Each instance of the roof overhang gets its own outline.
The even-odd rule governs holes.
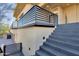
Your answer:
[[[17,5],[14,11],[14,17],[17,18],[20,13],[23,9],[25,7],[26,3],[17,3]]]
[[[56,7],[61,6],[62,8],[68,7],[68,6],[73,5],[73,4],[70,3],[29,3],[29,4],[31,4],[31,5],[37,5],[44,8],[43,8],[48,10],[51,11],[51,8],[52,10],[56,10]],[[27,4],[28,5],[28,3],[17,3],[17,5],[14,11],[14,16],[16,19],[19,18],[20,16],[18,17],[19,14],[21,15],[22,13],[21,12]],[[20,13],[21,13],[21,14]]]

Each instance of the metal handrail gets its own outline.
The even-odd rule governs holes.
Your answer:
[[[19,51],[20,52],[22,52],[22,43],[13,43],[15,44],[5,45],[4,44],[3,51],[3,56],[5,56],[15,53]],[[18,48],[19,48],[19,49],[18,50]],[[12,49],[12,50],[11,51],[11,49]]]
[[[24,25],[22,24],[26,24],[22,22],[25,21],[27,23],[28,23],[34,20],[34,21],[38,20],[43,21],[50,23],[51,23],[50,18],[51,20],[50,16],[56,15],[52,13],[51,12],[40,7],[36,5],[34,6],[24,15],[19,19],[21,20],[18,20],[17,24],[18,22],[18,26],[20,24],[19,21],[21,21],[21,26],[20,27]],[[55,18],[53,21],[55,22]],[[24,18],[25,16],[25,20]],[[44,12],[44,13],[43,14],[43,12]]]

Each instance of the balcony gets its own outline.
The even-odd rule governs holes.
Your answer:
[[[28,26],[34,26],[32,25],[37,26],[44,26],[55,27],[53,26],[57,25],[57,17],[58,19],[57,15],[50,12],[36,5],[32,7],[28,12],[21,16],[19,20],[17,21],[17,25],[12,27],[13,28],[20,28]],[[15,25],[15,21],[14,24],[12,25]]]

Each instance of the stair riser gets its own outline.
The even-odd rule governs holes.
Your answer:
[[[41,45],[40,50],[46,51],[45,52],[47,53],[51,56],[55,56],[57,55],[53,54],[47,50],[45,50],[44,47],[43,49]]]
[[[79,33],[79,29],[73,30],[65,30],[59,29],[55,29],[54,33]]]
[[[79,40],[74,40],[70,38],[71,39],[63,37],[62,38],[57,36],[58,37],[54,36],[49,36],[49,38],[59,40],[66,42],[72,43],[75,44],[79,44]]]
[[[70,34],[64,33],[53,33],[50,35],[55,36],[61,36],[71,38],[71,37],[74,38],[79,38],[79,34],[75,34],[69,33]]]
[[[75,22],[77,23],[73,23],[61,24],[57,26],[61,26],[72,25],[79,25],[79,22]]]
[[[69,25],[71,26],[67,25],[69,26],[58,26],[58,28],[79,28],[79,26],[77,25]]]
[[[77,37],[70,37],[66,36],[62,35],[64,36],[60,35],[49,35],[49,37],[53,38],[57,38],[55,39],[59,38],[58,39],[69,40],[77,42],[79,42],[79,38]]]
[[[71,24],[61,24],[61,25],[57,25],[57,27],[53,33],[51,33],[51,35],[49,35],[49,38],[46,40],[46,42],[43,43],[43,45],[40,48],[39,50],[40,55],[42,55],[45,53],[48,55],[52,56],[53,55],[61,56],[62,55],[62,56],[66,56],[67,55],[67,56],[79,56],[79,23],[71,23]],[[41,54],[43,52],[43,54]],[[37,55],[39,55],[38,53]],[[40,52],[41,52],[41,53]]]
[[[41,53],[39,49],[38,51],[36,51],[35,55],[38,56],[45,56],[47,55],[43,54],[44,51]]]
[[[54,40],[48,39],[47,42],[49,42],[49,43],[57,45],[62,47],[66,47],[74,49],[79,50],[79,46],[75,46],[71,45],[61,42],[59,42],[53,39]],[[45,43],[46,43],[46,42],[45,41]]]
[[[79,42],[79,38],[77,37],[71,37],[59,35],[58,36],[54,35],[49,35],[49,37],[53,38],[57,38],[55,39],[59,38],[58,39],[69,40],[76,42]]]
[[[37,52],[35,55],[36,56],[40,56]]]
[[[68,28],[56,28],[55,31],[67,31],[65,32],[69,31],[73,31],[71,32],[75,31],[79,32],[79,28],[73,28],[75,29],[71,28],[70,29]]]
[[[50,47],[52,49],[50,50],[54,49],[62,53],[64,53],[70,56],[75,56],[76,55],[77,57],[77,54],[74,54],[65,50],[61,49],[57,47],[52,46],[47,44],[43,44]],[[59,54],[58,56],[60,56]],[[64,55],[63,54],[63,56],[64,56]],[[51,51],[51,52],[52,52],[52,51]]]
[[[59,44],[63,43],[67,45],[69,45],[79,47],[79,45],[77,44],[72,43],[60,40],[52,39],[53,38],[48,38],[46,42],[48,41],[52,41],[50,42],[55,41],[61,43]]]
[[[79,28],[78,26],[79,24],[66,24],[62,25],[59,25],[56,27],[60,27],[65,28],[63,27],[71,28],[69,27],[73,28],[77,28],[78,27]]]
[[[68,34],[72,34],[70,33],[75,34],[79,34],[79,31],[70,31],[72,30],[68,31],[58,30],[57,32],[56,30],[53,32],[51,33],[61,33],[66,34],[64,33]]]
[[[56,28],[57,30],[61,29],[65,29],[66,30],[68,29],[73,30],[71,29],[75,30],[79,29],[79,25],[71,25],[65,26],[67,25],[63,26],[57,26]]]
[[[64,30],[60,29],[62,30],[55,30],[54,33],[79,33],[79,30]]]

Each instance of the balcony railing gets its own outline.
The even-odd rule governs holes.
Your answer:
[[[31,25],[31,23],[39,25],[46,25],[55,26],[57,22],[58,18],[57,15],[50,12],[40,7],[35,5],[36,6],[34,6],[24,15],[19,19],[21,20],[18,20],[17,24],[18,22],[18,26],[16,27],[20,28],[18,27],[23,27],[30,23]]]
[[[17,53],[20,52],[22,53],[22,47],[22,43],[13,43],[15,44],[5,45],[4,44],[3,53],[4,56],[9,56]],[[24,54],[22,54],[22,55],[23,55]]]

